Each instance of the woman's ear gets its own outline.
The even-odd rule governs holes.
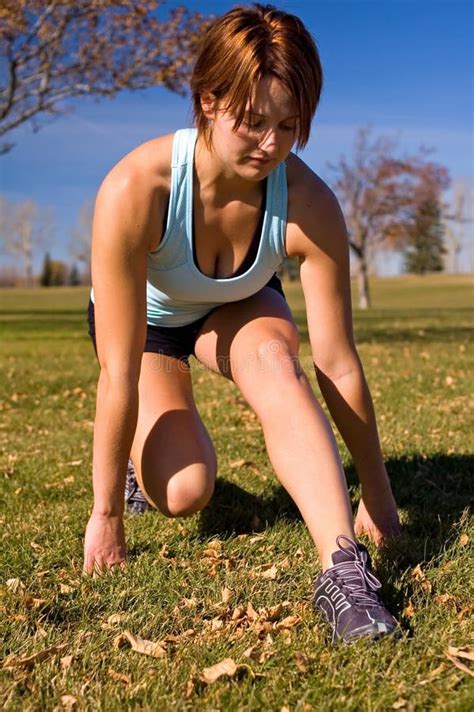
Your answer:
[[[214,119],[217,106],[217,103],[215,95],[211,93],[203,93],[200,97],[201,106],[204,114],[209,121]]]

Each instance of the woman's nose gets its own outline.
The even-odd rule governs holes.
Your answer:
[[[268,129],[262,136],[259,142],[259,148],[269,154],[277,152],[277,131],[274,129]]]

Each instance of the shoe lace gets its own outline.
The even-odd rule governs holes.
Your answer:
[[[364,605],[379,606],[381,605],[377,592],[381,587],[381,583],[369,568],[367,552],[358,548],[355,542],[341,534],[337,539],[337,543],[340,549],[353,555],[354,559],[338,563],[331,568],[356,603],[360,603]],[[344,540],[348,542],[348,546],[342,546],[339,540]]]

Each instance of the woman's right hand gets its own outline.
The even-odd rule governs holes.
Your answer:
[[[126,546],[123,519],[122,515],[105,515],[92,512],[85,532],[84,553],[84,564],[83,569],[85,573],[96,575],[108,569],[117,567],[124,568],[126,560]]]

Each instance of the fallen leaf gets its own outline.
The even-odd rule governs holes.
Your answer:
[[[224,625],[224,621],[219,617],[215,617],[217,618],[213,618],[210,622],[211,631],[216,631],[222,629]]]
[[[73,591],[74,589],[74,587],[67,584],[61,583],[60,584],[60,593],[69,593]]]
[[[188,699],[193,695],[195,687],[195,681],[192,677],[187,681],[184,695],[185,699]]]
[[[233,676],[237,670],[237,666],[234,660],[230,658],[226,658],[215,665],[203,669],[201,677],[202,681],[208,684],[215,682],[216,680],[225,675],[229,676]]]
[[[254,608],[251,602],[250,601],[247,605],[246,614],[250,621],[251,620],[257,620],[259,616],[257,612]]]
[[[269,646],[265,643],[263,648],[259,645],[255,645],[251,646],[244,651],[243,655],[248,658],[260,664],[263,663],[271,657],[275,655],[275,651],[269,649]]]
[[[241,619],[245,614],[245,609],[241,606],[237,606],[234,610],[231,617],[231,620],[234,621]]]
[[[218,551],[217,551],[213,548],[208,548],[204,550],[203,554],[203,558],[205,558],[218,559],[220,555]]]
[[[122,682],[127,685],[131,685],[131,680],[130,676],[127,675],[116,671],[110,668],[108,670],[108,676],[115,680]]]
[[[209,549],[213,549],[219,552],[222,548],[222,542],[218,539],[214,539],[209,542],[208,541],[207,548]]]
[[[444,605],[447,604],[451,604],[451,603],[456,607],[457,600],[453,595],[446,593],[442,594],[440,594],[434,597],[435,601]]]
[[[400,698],[392,705],[392,709],[400,709],[405,707],[408,701],[402,698]]]
[[[280,603],[276,605],[267,609],[266,618],[267,620],[271,621],[275,621],[279,619],[283,610],[283,606],[282,603]]]
[[[180,603],[178,607],[185,608],[195,608],[198,602],[197,599],[193,596],[190,598],[183,598]]]
[[[467,666],[465,664],[461,662],[455,657],[447,653],[446,652],[446,657],[459,669],[466,673],[472,677],[474,677],[474,672]]]
[[[221,598],[223,603],[227,603],[232,597],[234,595],[234,591],[230,588],[224,587],[221,591]]]
[[[429,593],[432,591],[432,587],[431,583],[427,580],[426,575],[422,569],[419,563],[411,572],[411,576],[416,580],[420,582],[421,588],[425,591]]]
[[[300,651],[296,651],[292,654],[295,661],[296,666],[300,672],[304,673],[308,671],[310,661],[309,657]]]
[[[163,658],[166,654],[166,643],[162,642],[155,642],[141,638],[141,637],[134,634],[130,631],[126,630],[114,639],[114,647],[122,647],[128,642],[133,650],[139,653],[158,658]]]
[[[415,609],[411,600],[410,600],[407,605],[403,610],[403,616],[407,618],[411,618],[413,617],[415,613]]]
[[[11,578],[6,581],[6,586],[8,590],[14,594],[23,593],[26,589],[24,583],[18,578]]]
[[[469,542],[469,536],[465,533],[464,533],[460,535],[459,540],[459,544],[462,546],[466,546]]]
[[[77,704],[77,698],[71,695],[62,695],[61,697],[61,701],[63,705],[66,710],[72,710]]]
[[[115,613],[110,615],[109,615],[107,619],[107,624],[109,625],[113,625],[120,624],[126,621],[131,617],[128,613]]]
[[[275,630],[280,630],[289,629],[293,627],[299,623],[301,619],[299,615],[293,615],[287,617],[280,621],[275,624]]]
[[[470,615],[474,610],[474,605],[470,605],[465,607],[459,612],[458,617],[457,615],[458,620],[462,620],[466,615]]]
[[[276,579],[278,571],[276,565],[272,565],[267,569],[261,572],[260,575],[263,578],[267,579],[272,580]]]
[[[20,658],[15,655],[10,656],[5,659],[3,666],[7,668],[10,667],[31,667],[38,663],[42,662],[58,653],[61,650],[66,647],[65,643],[60,645],[54,646],[44,649],[26,657]]]
[[[60,659],[60,665],[63,670],[67,670],[70,668],[73,661],[74,657],[73,655],[67,655],[69,656],[65,656]]]
[[[240,458],[240,459],[234,461],[230,463],[229,462],[229,467],[234,468],[236,468],[244,466],[247,462],[244,458]]]
[[[456,647],[452,646],[448,646],[447,650],[448,654],[452,655],[456,657],[466,659],[470,661],[474,661],[474,648],[468,646]]]

